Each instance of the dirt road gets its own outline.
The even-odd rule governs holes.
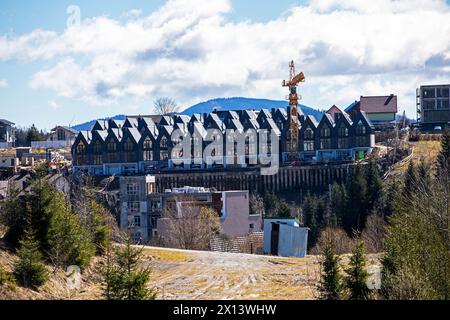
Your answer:
[[[240,254],[175,250],[149,247],[144,250],[145,260],[144,265],[152,267],[152,282],[158,289],[158,298],[163,299],[289,299],[313,299],[319,271],[317,257],[295,258],[286,258]]]

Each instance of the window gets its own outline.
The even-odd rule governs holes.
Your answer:
[[[312,141],[305,141],[304,144],[304,151],[314,151],[314,142]]]
[[[423,89],[422,90],[422,97],[425,98],[435,98],[435,89],[433,88],[425,88]]]
[[[142,240],[141,233],[139,232],[133,232],[135,233],[131,233],[131,237],[133,242],[137,244],[139,244]]]
[[[330,149],[331,147],[331,139],[327,138],[329,139],[320,139],[320,149]]]
[[[134,146],[130,139],[127,139],[124,145],[124,150],[127,151],[132,151],[134,147]]]
[[[344,125],[346,124],[341,124],[338,131],[338,136],[341,137],[348,137],[349,133],[347,126]]]
[[[125,141],[124,146],[124,162],[134,162],[136,157],[136,154],[132,151],[134,151],[134,145],[132,141],[129,138]]]
[[[130,195],[137,195],[139,192],[139,185],[136,183],[131,183],[127,184],[127,194]]]
[[[368,141],[367,137],[365,136],[356,136],[356,146],[361,147],[366,146]]]
[[[128,201],[127,204],[127,208],[129,212],[136,213],[140,212],[140,203],[136,201]]]
[[[254,229],[254,224],[250,224],[249,227],[250,229]]]
[[[330,137],[330,127],[328,125],[324,125],[321,130],[321,137],[326,138]]]
[[[58,129],[57,132],[57,139],[61,141],[66,140],[66,138],[65,131],[61,129]]]
[[[308,127],[304,132],[304,140],[314,140],[314,131],[310,128]]]
[[[107,146],[108,153],[109,152],[115,152],[117,151],[117,147],[116,143],[112,140],[110,140]]]
[[[431,110],[436,108],[436,100],[434,99],[430,100],[426,100],[422,101],[422,105],[423,109],[427,110]]]
[[[437,109],[449,109],[449,100],[447,99],[440,99],[442,100],[437,100]]]
[[[147,137],[144,141],[143,144],[143,160],[146,161],[152,161],[153,159],[153,152],[152,147],[153,149],[153,144],[151,139]]]
[[[449,88],[437,88],[437,97],[445,97],[443,98],[449,97]]]
[[[161,150],[160,153],[160,160],[163,161],[167,161],[168,159],[168,151],[166,150]]]
[[[134,216],[134,227],[141,227],[141,216]]]
[[[80,141],[76,148],[76,152],[77,156],[76,157],[76,161],[78,165],[83,165],[87,164],[87,158],[86,149],[86,145],[82,142],[84,141]]]
[[[362,122],[363,121],[359,121],[356,128],[356,134],[359,135],[365,135],[366,133],[366,128]]]
[[[86,151],[86,147],[84,143],[82,142],[84,141],[80,141],[78,145],[77,146],[77,154],[84,154]]]
[[[160,147],[163,148],[167,148],[168,146],[168,142],[166,137],[162,137],[160,141]]]
[[[94,160],[94,165],[99,165],[103,163],[102,150],[102,146],[100,142],[100,141],[97,140],[94,144],[93,148]]]
[[[107,145],[107,162],[112,163],[112,162],[116,162],[118,158],[117,155],[117,144],[112,140],[111,139]]]

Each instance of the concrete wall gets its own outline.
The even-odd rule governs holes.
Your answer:
[[[280,224],[280,230],[278,244],[278,255],[288,257],[304,257],[307,252],[307,246],[308,228],[300,228],[294,219],[264,219],[264,253],[269,254],[271,253],[271,244],[272,224],[276,223]]]
[[[221,223],[223,233],[231,238],[246,235],[252,232],[257,232],[261,231],[262,219],[261,215],[250,215],[249,200],[249,191],[228,191],[222,193],[223,206]],[[251,223],[253,225],[253,229],[249,228]]]
[[[278,255],[286,257],[305,257],[307,250],[308,228],[302,228],[281,224],[280,228],[280,229]]]

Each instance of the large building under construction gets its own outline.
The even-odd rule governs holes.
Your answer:
[[[250,170],[261,165],[249,163],[248,159],[263,152],[259,147],[259,141],[246,141],[245,160],[237,163],[230,163],[227,159],[228,155],[224,154],[222,161],[209,162],[201,155],[211,142],[202,141],[202,150],[192,150],[192,155],[183,157],[189,159],[180,166],[174,165],[172,159],[175,144],[172,140],[172,134],[176,129],[188,133],[195,137],[205,138],[207,130],[212,129],[224,136],[221,141],[225,141],[225,135],[246,133],[249,129],[255,132],[265,129],[273,134],[277,140],[268,142],[280,144],[278,157],[281,166],[292,165],[292,159],[285,155],[292,153],[289,113],[287,109],[260,110],[262,111],[245,110],[216,112],[209,114],[196,114],[191,117],[180,115],[158,117],[158,121],[151,117],[129,117],[124,120],[97,121],[90,131],[83,131],[79,133],[72,147],[74,171],[84,171],[92,175],[126,175],[186,171],[193,173],[197,170],[230,170],[239,168]],[[341,163],[363,158],[372,151],[374,144],[374,133],[373,126],[364,112],[354,112],[351,116],[334,106],[318,121],[312,116],[305,116],[300,112],[298,122],[298,152],[295,166],[322,163]],[[257,147],[251,148],[251,143]],[[257,140],[261,137],[256,135]]]

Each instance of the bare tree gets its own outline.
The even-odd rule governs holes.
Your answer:
[[[368,217],[365,229],[363,231],[361,234],[361,238],[364,242],[368,253],[379,253],[383,251],[383,241],[385,236],[385,232],[386,223],[384,219],[376,214],[373,214]]]
[[[166,210],[164,218],[159,220],[158,223],[163,233],[162,235],[169,246],[182,249],[193,250],[209,250],[211,238],[215,235],[220,234],[221,228],[220,219],[218,214],[214,209],[207,207],[199,207],[192,204],[185,204],[179,202],[174,206]]]
[[[179,110],[179,107],[174,100],[168,97],[161,97],[154,100],[154,106],[155,112],[159,115],[166,115],[170,114],[175,113]]]
[[[340,228],[328,227],[320,232],[320,235],[316,244],[310,251],[311,254],[321,254],[330,241],[331,242],[337,254],[343,254],[350,253],[355,245],[356,241],[348,236],[346,232]]]

